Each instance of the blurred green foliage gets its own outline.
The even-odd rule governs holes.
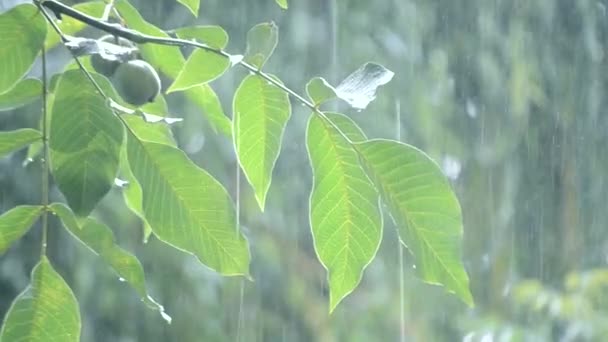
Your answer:
[[[430,287],[417,280],[410,266],[404,270],[404,292],[401,298],[396,234],[388,229],[379,256],[366,272],[360,287],[330,317],[327,312],[328,291],[324,272],[312,248],[307,206],[312,176],[303,141],[308,112],[298,105],[290,121],[263,215],[259,213],[254,195],[242,175],[240,184],[241,222],[251,243],[253,281],[220,277],[193,259],[153,239],[142,246],[140,221],[124,208],[119,190],[113,190],[94,213],[112,228],[121,246],[137,255],[144,266],[151,295],[166,307],[174,322],[170,325],[140,302],[140,298],[94,255],[71,239],[54,218],[50,236],[49,254],[57,270],[71,286],[81,305],[84,341],[343,341],[397,340],[402,330],[407,340],[426,341],[480,340],[487,333],[508,332],[512,338],[571,341],[604,336],[606,314],[605,281],[588,278],[606,278],[603,270],[589,273],[585,270],[604,267],[608,253],[607,168],[608,118],[605,112],[607,83],[605,50],[608,33],[607,1],[576,0],[477,0],[462,2],[449,0],[337,1],[293,1],[285,12],[270,0],[242,1],[204,0],[198,20],[174,0],[133,1],[145,19],[167,30],[192,24],[218,24],[231,36],[227,51],[244,53],[247,30],[257,23],[274,20],[279,28],[279,45],[265,68],[302,94],[309,78],[320,75],[335,83],[368,59],[385,65],[397,75],[363,114],[347,110],[338,103],[331,105],[351,115],[371,137],[397,138],[420,147],[441,163],[457,189],[465,220],[465,259],[477,307],[470,309],[438,288]],[[188,123],[174,127],[178,144],[236,195],[236,161],[230,140],[213,131],[197,108],[179,94],[166,96],[173,114]],[[0,212],[18,205],[39,203],[39,159],[23,166],[25,151],[0,159]],[[0,258],[0,313],[3,317],[13,298],[28,284],[30,271],[37,260],[40,229],[34,229]],[[16,110],[0,113],[0,130],[38,126],[40,100]],[[232,94],[245,72],[233,70],[211,84],[217,89],[225,112],[230,115]],[[51,68],[58,73],[69,60],[59,47],[51,52]],[[400,321],[400,298],[404,303],[404,325]],[[85,34],[98,37],[102,33],[87,30]],[[39,66],[33,67],[32,76],[39,76]]]

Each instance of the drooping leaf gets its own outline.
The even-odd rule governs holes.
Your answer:
[[[255,25],[254,27],[250,29],[247,35],[247,45],[244,60],[248,63],[260,69],[261,69],[272,54],[278,43],[278,28],[274,22],[267,22]]]
[[[248,275],[249,261],[250,257],[247,242],[243,236],[237,231],[234,206],[227,192],[220,183],[205,171],[192,163],[182,151],[172,146],[142,140],[129,132],[127,145],[129,163],[132,171],[141,186],[143,195],[143,212],[155,235],[163,241],[179,249],[195,255],[202,263],[224,275]]]
[[[27,128],[23,129],[19,129],[14,131],[0,132],[0,157],[1,157],[8,153],[26,146],[33,142],[41,139],[42,135],[39,131],[32,129]]]
[[[0,111],[8,111],[25,105],[41,97],[42,91],[42,83],[39,79],[28,78],[20,81],[10,90],[0,96]]]
[[[71,70],[64,73],[58,81],[52,111],[49,147],[50,147],[51,169],[59,188],[76,214],[80,216],[87,216],[111,188],[118,169],[119,151],[123,136],[123,126],[85,75],[80,70]],[[95,74],[91,74],[110,97],[117,97],[106,78]]]
[[[214,25],[201,25],[197,26],[192,26],[184,27],[173,30],[177,37],[181,39],[191,40],[193,39],[201,43],[207,44],[211,47],[219,49],[224,49],[228,43],[229,37],[225,30],[222,27]]]
[[[375,99],[376,91],[378,87],[388,83],[393,78],[394,73],[383,66],[375,63],[366,63],[346,78],[335,88],[335,92],[338,97],[346,102],[354,108],[361,110],[366,108],[369,103]]]
[[[62,16],[60,21],[56,21],[56,23],[60,29],[65,35],[69,35],[71,36],[76,34],[87,27],[87,24],[67,16]],[[93,17],[100,18],[103,14],[105,7],[104,1],[92,1],[77,4],[71,7],[77,10]],[[50,49],[56,45],[61,41],[59,35],[55,32],[50,23],[47,23],[47,29],[48,33],[46,37],[45,44],[46,48]]]
[[[142,191],[141,186],[133,174],[128,161],[127,150],[126,143],[121,150],[120,161],[120,175],[129,183],[123,190],[123,197],[128,208],[143,221],[143,241],[146,242],[152,232],[151,228],[145,217],[143,210],[142,195]],[[171,132],[166,125],[153,125],[145,123],[141,118],[130,116],[125,116],[123,118],[131,130],[144,140],[175,146],[175,142]]]
[[[42,213],[43,207],[41,206],[21,205],[23,206],[18,206],[4,213],[0,217],[0,254],[3,254],[12,244],[26,233]]]
[[[54,269],[47,258],[43,256],[38,264],[34,267],[31,277],[31,283],[14,301],[6,314],[0,335],[0,342],[15,342],[19,341],[38,342],[76,342],[80,340],[81,322],[79,309],[77,301],[68,285]]]
[[[203,84],[186,90],[184,93],[188,99],[192,101],[203,113],[210,122],[213,128],[228,136],[231,134],[231,123],[228,117],[225,116],[218,98],[216,94],[208,84]],[[161,72],[172,79],[176,78],[186,62],[178,47],[155,44],[144,44],[139,46],[140,51],[144,59]],[[145,21],[134,7],[126,0],[117,0],[114,7],[119,11],[122,17],[131,29],[137,30],[143,33],[160,37],[169,37],[166,33],[155,26]]]
[[[198,17],[198,13],[200,5],[200,0],[176,0],[183,5],[196,17]]]
[[[318,106],[325,102],[333,99],[337,97],[336,91],[334,87],[329,84],[326,80],[320,77],[315,77],[309,81],[306,87],[307,95],[313,102],[317,106]]]
[[[283,9],[288,9],[288,0],[276,0],[276,3]]]
[[[144,271],[142,265],[135,256],[121,248],[117,245],[112,231],[105,225],[91,218],[86,218],[80,225],[73,213],[68,207],[61,203],[53,203],[50,207],[53,212],[58,215],[66,229],[78,240],[102,258],[118,275],[122,279],[134,288],[146,304],[160,312],[162,316],[170,322],[170,317],[165,314],[163,306],[159,304],[150,297],[146,288]]]
[[[42,48],[46,34],[46,23],[44,17],[39,13],[37,8],[31,4],[22,4],[14,7],[0,15],[0,94],[5,93],[15,86],[20,79],[28,72]]]
[[[389,140],[374,140],[357,144],[357,148],[368,172],[380,190],[382,198],[389,208],[391,215],[397,224],[400,237],[405,246],[411,251],[415,260],[416,269],[423,280],[429,283],[443,285],[447,291],[454,293],[466,303],[472,305],[473,301],[469,288],[469,279],[461,260],[461,247],[463,230],[460,205],[447,180],[440,169],[426,154],[412,146]]]
[[[291,113],[291,107],[289,99],[286,93],[257,75],[249,75],[242,82],[236,91],[233,106],[233,134],[235,147],[240,164],[249,182],[255,190],[256,199],[261,209],[264,210],[266,196],[271,183],[272,172],[280,151],[284,130]]]
[[[357,153],[336,128],[316,115],[312,115],[307,126],[307,147],[314,177],[313,187],[310,198],[310,217],[315,249],[321,262],[328,271],[330,294],[330,312],[334,310],[342,299],[354,290],[361,280],[364,270],[374,257],[380,244],[383,224],[378,195],[372,182],[367,176],[359,162]],[[352,141],[364,141],[365,137],[361,130],[349,119],[341,114],[327,113],[326,116]]]

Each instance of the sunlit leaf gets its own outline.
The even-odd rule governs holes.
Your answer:
[[[131,169],[142,189],[143,196],[143,212],[155,235],[160,239],[177,248],[197,256],[202,263],[224,275],[249,275],[249,261],[250,257],[247,242],[242,235],[237,231],[234,206],[227,192],[220,183],[205,171],[192,163],[182,151],[172,146],[141,140],[130,132],[128,136],[128,158]]]
[[[336,128],[316,115],[312,115],[309,121],[307,131],[307,147],[314,177],[313,188],[310,199],[310,217],[315,249],[321,262],[328,271],[330,294],[330,311],[334,310],[341,300],[355,289],[362,277],[364,269],[376,255],[382,236],[382,219],[377,191],[361,166],[356,152]],[[364,141],[365,137],[359,128],[348,118],[340,114],[328,114],[327,117],[352,141]]]
[[[398,227],[401,240],[413,254],[417,271],[423,280],[429,283],[443,285],[448,292],[453,292],[467,304],[472,305],[473,301],[469,288],[469,279],[461,260],[461,247],[463,231],[461,209],[458,201],[441,169],[423,152],[409,145],[389,140],[373,140],[356,145],[368,172],[381,191],[382,198],[389,208],[390,212]]]
[[[198,26],[192,26],[184,27],[173,30],[179,39],[194,40],[208,45],[211,47],[219,49],[224,49],[228,43],[229,37],[225,30],[222,27],[214,25],[202,25]]]
[[[123,126],[107,105],[105,100],[81,71],[72,70],[64,73],[58,82],[52,109],[50,136],[51,168],[55,180],[74,212],[80,216],[87,216],[99,201],[110,189],[116,176],[118,168],[119,151],[123,136]],[[93,74],[97,83],[101,85],[110,97],[116,97],[107,79],[99,75]]]
[[[329,100],[333,99],[337,97],[336,90],[324,79],[320,77],[316,77],[309,81],[306,87],[307,94],[312,101],[317,106]]]
[[[196,17],[198,16],[198,13],[200,5],[200,0],[177,0],[178,2],[182,4]]]
[[[34,342],[76,342],[80,340],[81,320],[77,301],[68,285],[54,269],[45,255],[34,268],[31,277],[31,283],[14,301],[7,313],[0,334],[0,341],[5,342],[21,341]]]
[[[171,86],[167,89],[167,93],[183,90],[207,83],[219,77],[230,67],[230,63],[229,59],[206,50],[201,49],[197,49],[190,55],[183,68],[180,72]]]
[[[63,34],[68,35],[74,35],[87,27],[87,24],[67,16],[62,16],[60,21],[55,21]],[[105,7],[104,1],[93,1],[76,4],[72,7],[75,9],[93,17],[100,18],[103,14]],[[59,35],[55,32],[50,23],[47,23],[48,28],[47,29],[48,33],[45,42],[46,49],[49,49],[55,46],[61,41]]]
[[[8,111],[25,105],[41,97],[42,93],[42,83],[39,79],[28,78],[20,81],[10,90],[0,96],[0,111]]]
[[[377,88],[391,81],[394,75],[394,73],[383,66],[375,63],[366,63],[346,78],[335,88],[335,92],[338,97],[343,100],[356,109],[365,109],[369,103],[375,99]]]
[[[244,59],[247,63],[251,64],[260,70],[272,54],[278,43],[278,28],[274,22],[268,22],[266,23],[261,23],[256,25],[250,29],[247,35],[247,45]]]
[[[4,253],[11,245],[26,233],[42,213],[43,207],[41,206],[21,205],[23,206],[18,206],[4,213],[0,217],[0,254]]]
[[[42,48],[46,34],[46,23],[44,17],[39,13],[37,8],[30,4],[22,4],[14,7],[0,15],[0,94],[7,92],[28,72]]]
[[[6,131],[4,132],[0,131],[0,157],[1,157],[8,153],[13,151],[24,147],[35,141],[41,139],[42,134],[38,131],[33,129],[26,128],[13,131]]]
[[[228,136],[231,134],[231,123],[228,117],[225,116],[218,98],[216,94],[208,84],[203,84],[186,90],[184,93],[188,99],[192,101],[203,113],[210,122],[213,128]],[[159,71],[172,79],[176,78],[182,69],[186,61],[178,47],[155,44],[144,44],[139,46],[140,51],[144,59],[152,65]],[[134,7],[125,0],[117,0],[115,6],[130,28],[141,32],[147,34],[160,37],[169,37],[166,33],[155,26],[145,21]]]
[[[62,221],[66,229],[78,240],[109,264],[119,277],[125,281],[135,289],[145,303],[160,312],[163,317],[168,317],[164,312],[164,308],[150,297],[147,291],[145,283],[145,276],[143,268],[141,264],[137,258],[117,245],[112,231],[105,225],[91,218],[86,218],[80,225],[70,209],[62,203],[54,203],[50,206],[52,211],[58,215]]]
[[[261,210],[264,210],[266,196],[271,183],[272,172],[280,151],[284,130],[291,113],[291,107],[289,99],[286,93],[257,75],[249,75],[242,82],[236,91],[234,98],[233,129],[234,143],[240,164],[247,178],[255,191],[256,198]]]
[[[288,9],[288,0],[276,0],[276,3],[283,9]]]

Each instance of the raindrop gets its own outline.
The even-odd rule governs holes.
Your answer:
[[[474,102],[470,99],[468,99],[467,98],[465,107],[467,115],[471,118],[475,118],[478,116],[478,112],[477,107]]]
[[[129,182],[124,180],[118,179],[120,178],[115,178],[114,183],[117,187],[122,188],[124,188],[128,186],[129,184]]]
[[[417,268],[415,264],[411,266],[413,267],[411,268],[416,269]]]
[[[235,65],[240,63],[243,60],[244,56],[242,55],[230,55],[229,58],[230,65],[231,67]]]
[[[126,282],[126,279],[125,279],[121,277],[120,276],[118,280],[121,282]]]
[[[23,167],[25,168],[26,167],[34,161],[33,158],[28,158],[23,161],[22,166]]]

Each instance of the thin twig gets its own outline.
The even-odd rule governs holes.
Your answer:
[[[189,46],[199,48],[211,52],[230,60],[234,56],[221,49],[215,48],[200,42],[182,39],[160,37],[143,34],[135,30],[122,27],[122,26],[105,22],[74,9],[55,0],[42,0],[41,5],[49,9],[59,18],[63,15],[65,15],[116,36],[125,38],[139,44],[145,44],[150,43],[162,45],[179,46]],[[277,87],[288,94],[307,107],[338,131],[345,140],[357,150],[357,146],[313,103],[258,68],[241,59],[237,64],[251,72],[261,77],[269,83]],[[51,20],[46,13],[47,20]],[[63,38],[65,43],[65,37]]]
[[[47,70],[46,51],[43,45],[41,57],[42,67],[42,134],[43,156],[41,160],[42,172],[42,186],[41,184],[42,199],[41,199],[43,208],[42,217],[42,231],[41,252],[41,256],[45,256],[47,248],[48,224],[49,187],[49,175],[50,171],[49,162],[48,132],[47,111]]]

